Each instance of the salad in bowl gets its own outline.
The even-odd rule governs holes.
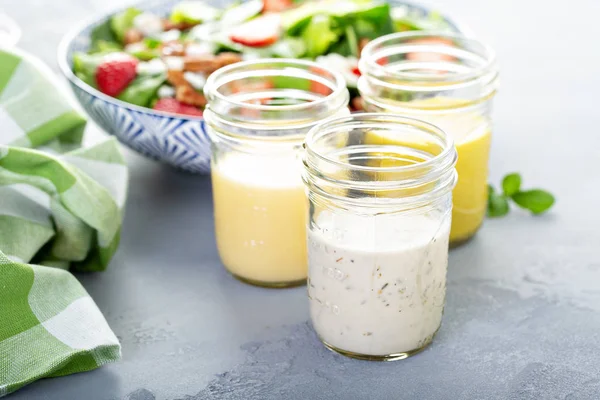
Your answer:
[[[393,32],[411,30],[459,30],[456,26],[436,12],[397,0],[386,2],[379,0],[249,0],[232,3],[220,3],[215,0],[150,0],[97,19],[66,36],[59,50],[59,64],[81,105],[101,127],[135,150],[183,169],[194,172],[208,172],[210,163],[210,142],[206,133],[202,114],[207,103],[202,90],[208,76],[221,67],[244,60],[263,58],[294,58],[314,60],[343,74],[352,97],[351,109],[361,109],[356,85],[359,76],[358,61],[362,48],[372,39]]]
[[[198,0],[187,0],[174,4],[167,16],[133,7],[115,14],[91,32],[92,43],[87,53],[76,53],[73,57],[73,71],[81,80],[105,94],[128,103],[161,111],[200,117],[206,104],[202,91],[208,75],[219,68],[242,60],[274,57],[315,59],[320,63],[341,72],[354,95],[359,72],[357,63],[362,48],[370,40],[389,33],[406,30],[452,29],[448,22],[435,13],[424,14],[406,5],[396,5],[370,0],[332,0],[310,1],[284,0],[250,0],[219,8]],[[354,108],[358,108],[360,103],[353,101]]]

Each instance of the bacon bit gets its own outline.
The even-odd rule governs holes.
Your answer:
[[[364,48],[370,41],[368,38],[361,38],[359,41],[358,46],[359,50],[359,54],[361,54]]]
[[[176,87],[179,86],[185,86],[190,84],[185,80],[184,76],[184,72],[179,70],[168,70],[167,73],[167,81],[172,85]]]
[[[185,56],[187,44],[176,41],[170,41],[160,44],[161,53],[165,56]]]
[[[343,260],[343,257],[342,257],[338,259],[337,258],[336,263],[338,263]]]
[[[364,111],[364,102],[362,98],[363,97],[358,96],[358,97],[353,98],[351,102],[351,110],[354,111]]]
[[[207,104],[207,100],[202,94],[198,92],[188,85],[181,85],[176,87],[176,99],[181,102],[186,104],[193,105],[199,107],[203,107]]]
[[[124,38],[124,44],[127,45],[140,42],[142,41],[144,37],[142,32],[137,29],[133,28],[129,28],[125,33]]]
[[[224,52],[217,55],[217,59],[221,67],[232,64],[242,61],[242,57],[237,53],[229,52]]]
[[[294,7],[294,2],[291,0],[263,0],[263,12],[280,12],[288,9]]]
[[[162,22],[163,30],[166,31],[172,30],[174,29],[182,31],[189,29],[199,24],[198,23],[182,22],[176,23],[172,21],[169,19],[163,19]]]
[[[209,74],[224,66],[232,64],[242,60],[241,56],[236,53],[222,53],[216,56],[210,55],[188,55],[184,57],[184,71],[199,72],[206,74]]]

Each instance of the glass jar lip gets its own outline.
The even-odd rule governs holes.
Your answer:
[[[450,84],[455,83],[463,83],[471,80],[478,79],[494,70],[496,65],[496,55],[493,49],[485,43],[472,37],[463,34],[441,31],[419,31],[399,32],[382,36],[371,41],[364,47],[359,64],[359,69],[363,75],[370,74],[378,76],[385,74],[394,78],[410,80],[415,78],[414,74],[403,72],[391,71],[384,65],[379,64],[373,57],[379,46],[405,39],[409,40],[413,38],[424,38],[456,40],[471,44],[480,49],[476,54],[484,59],[483,64],[473,68],[468,72],[456,74],[445,74],[432,76],[436,81]],[[475,53],[473,50],[465,50],[471,53]],[[418,79],[425,79],[422,75]]]
[[[345,81],[341,73],[321,66],[315,62],[306,60],[283,58],[263,58],[265,59],[249,60],[236,63],[221,68],[211,74],[208,78],[204,88],[204,92],[209,104],[213,98],[231,105],[261,111],[301,111],[317,107],[334,99],[344,95],[347,90]],[[234,73],[237,69],[241,71],[246,68],[255,65],[262,65],[271,63],[285,65],[285,68],[297,66],[304,67],[311,67],[326,71],[332,75],[335,81],[335,86],[329,94],[323,97],[313,101],[305,103],[289,105],[273,105],[257,104],[240,101],[231,98],[219,92],[219,80],[228,74]]]
[[[304,145],[307,155],[315,157],[327,163],[337,166],[363,172],[373,172],[408,173],[432,166],[441,163],[448,164],[441,167],[444,171],[454,166],[457,157],[453,138],[447,134],[440,128],[432,124],[419,119],[401,116],[397,114],[372,112],[373,113],[355,113],[347,116],[330,118],[314,126],[308,133],[305,139]],[[352,164],[334,159],[314,150],[315,142],[323,136],[341,128],[346,128],[358,124],[362,128],[367,128],[371,125],[375,126],[390,122],[404,125],[408,125],[422,129],[433,133],[444,141],[443,149],[440,153],[425,161],[410,165],[400,166],[369,166]]]

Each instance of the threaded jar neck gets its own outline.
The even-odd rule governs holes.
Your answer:
[[[328,120],[314,127],[308,134],[305,141],[304,170],[304,181],[309,191],[328,199],[351,204],[385,208],[411,208],[432,202],[450,192],[456,183],[455,167],[457,156],[452,138],[437,127],[419,120],[383,113],[362,113]]]
[[[358,84],[359,90],[365,101],[376,109],[411,108],[439,110],[448,106],[433,102],[428,104],[414,101],[433,97],[445,97],[457,100],[453,102],[451,108],[458,108],[472,106],[490,99],[495,94],[498,84],[498,71],[494,52],[486,45],[476,40],[452,33],[432,32],[402,32],[384,36],[370,42],[363,50],[359,66],[362,75]]]
[[[204,116],[211,128],[218,134],[227,135],[242,140],[301,141],[310,128],[320,121],[334,115],[347,108],[349,96],[342,75],[309,61],[288,59],[262,59],[237,63],[217,70],[208,78],[204,91],[209,104]]]

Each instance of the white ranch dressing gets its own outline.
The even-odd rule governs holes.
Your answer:
[[[384,356],[417,350],[429,344],[440,325],[444,306],[450,223],[450,216],[387,214],[370,216],[322,211],[315,219],[318,228],[309,230],[308,238],[309,276],[308,286],[311,316],[315,330],[324,342],[338,349],[363,355]]]

